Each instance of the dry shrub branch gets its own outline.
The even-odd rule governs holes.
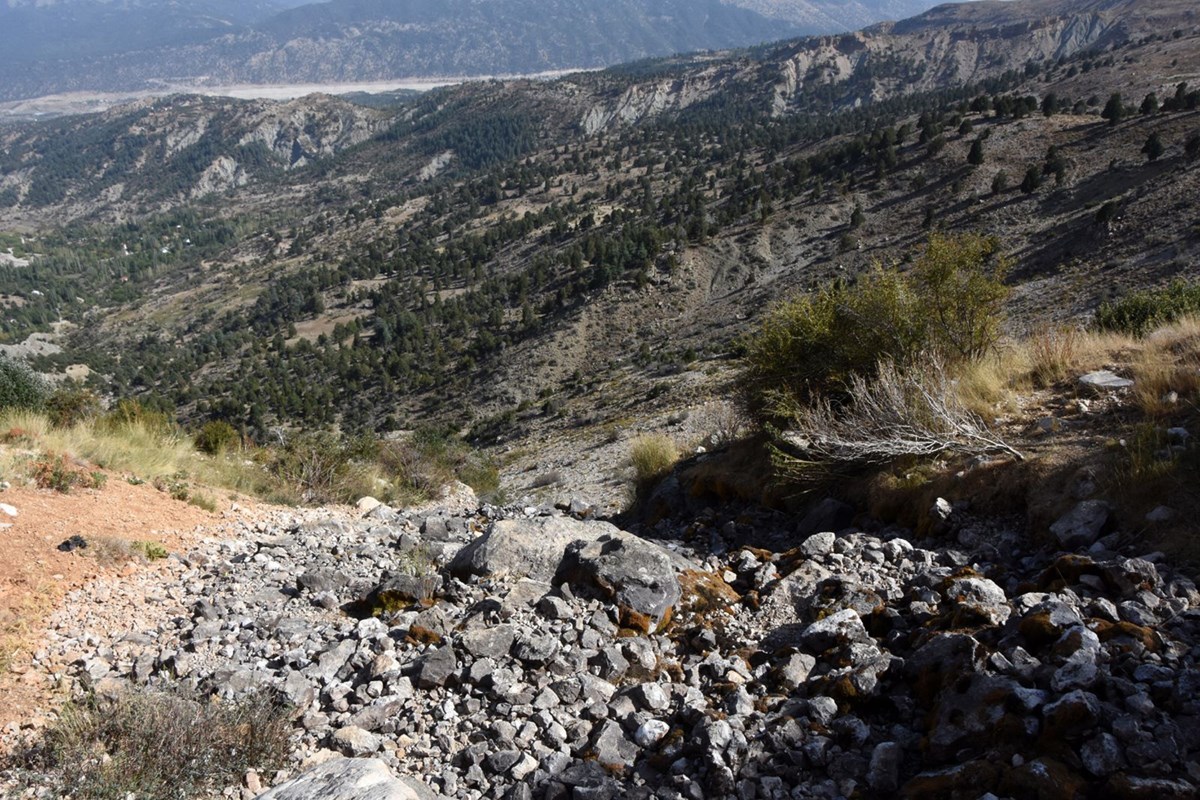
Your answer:
[[[902,457],[930,457],[948,453],[981,454],[1004,454],[1021,460],[1022,454],[989,429],[981,418],[964,407],[958,398],[953,381],[939,357],[929,357],[906,369],[891,361],[881,362],[874,378],[855,375],[850,379],[848,404],[836,406],[825,397],[794,407],[791,426],[779,436],[788,449],[776,448],[776,467],[786,476],[803,479],[819,465],[821,475],[887,463]]]

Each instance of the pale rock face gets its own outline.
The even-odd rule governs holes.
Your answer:
[[[375,759],[355,759],[343,758],[324,763],[283,784],[277,786],[258,796],[255,800],[420,800],[420,795],[409,786],[394,777],[383,762]]]
[[[227,156],[220,156],[202,173],[191,194],[196,197],[222,192],[245,185],[248,181],[248,177],[244,169],[233,159]]]

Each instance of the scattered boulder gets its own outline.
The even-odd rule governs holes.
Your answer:
[[[1110,371],[1102,370],[1082,375],[1077,382],[1084,389],[1099,394],[1122,390],[1130,388],[1134,385],[1134,380],[1123,378]]]
[[[462,580],[471,576],[499,576],[526,577],[542,581],[551,581],[557,572],[567,546],[576,540],[593,541],[603,536],[620,537],[622,532],[607,522],[585,522],[566,517],[540,517],[533,519],[499,520],[491,524],[486,532],[459,551],[449,565],[449,572]]]

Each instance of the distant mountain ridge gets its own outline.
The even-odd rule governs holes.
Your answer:
[[[343,0],[306,4],[291,0],[196,0],[9,0],[0,7],[0,99],[10,100],[70,91],[125,91],[170,84],[358,82],[402,78],[531,73],[559,69],[598,67],[675,53],[746,46],[806,34],[843,32],[883,19],[907,16],[932,6],[931,0],[858,0],[845,4],[827,0],[412,0]]]

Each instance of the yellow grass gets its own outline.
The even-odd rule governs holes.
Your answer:
[[[88,462],[102,469],[149,481],[183,475],[199,483],[245,493],[261,494],[269,490],[271,479],[262,468],[236,452],[225,456],[208,456],[198,452],[190,439],[176,432],[160,430],[139,421],[121,423],[85,422],[71,427],[59,428],[52,426],[44,414],[21,410],[8,410],[0,414],[0,434],[9,442],[0,459],[0,468],[6,476],[21,472],[31,457],[47,452],[65,454],[69,457]]]
[[[1027,351],[1021,344],[1007,343],[994,352],[962,366],[956,377],[956,386],[960,400],[965,407],[986,420],[999,415],[1011,414],[1017,410],[1017,398],[1019,393],[1029,388],[1030,363]]]
[[[674,440],[663,434],[643,434],[634,439],[631,446],[631,460],[635,470],[636,478],[639,484],[654,480],[666,474],[679,459],[679,452]]]
[[[1135,382],[1134,397],[1142,411],[1152,418],[1162,418],[1178,412],[1182,404],[1200,401],[1200,320],[1189,318],[1160,329],[1147,337],[1140,352],[1136,353],[1132,361],[1132,371]]]

